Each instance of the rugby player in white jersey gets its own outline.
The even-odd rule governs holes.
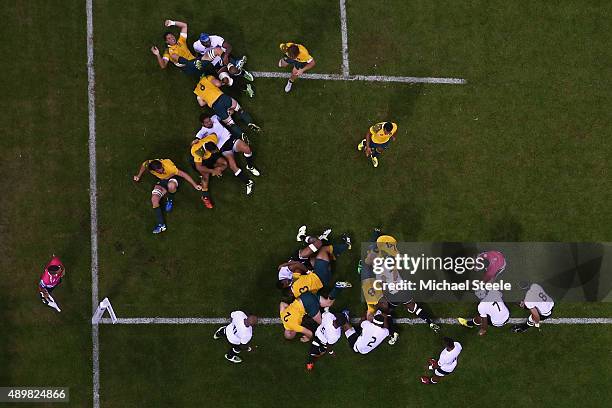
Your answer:
[[[306,369],[310,371],[314,369],[314,365],[318,358],[319,358],[325,354],[333,355],[334,353],[332,346],[340,339],[342,333],[342,329],[348,322],[348,317],[343,313],[338,313],[324,312],[322,315],[322,320],[316,331],[312,341],[306,365]]]
[[[540,327],[540,322],[547,319],[552,316],[552,312],[554,307],[554,301],[550,295],[548,295],[540,285],[535,283],[531,284],[522,281],[519,285],[523,290],[527,290],[524,300],[520,302],[520,307],[524,308],[530,311],[530,315],[525,323],[520,324],[513,326],[512,331],[517,333],[526,331],[529,327]]]
[[[215,333],[213,337],[216,340],[225,337],[230,345],[229,351],[225,354],[225,358],[232,363],[241,363],[242,359],[237,355],[243,350],[249,352],[253,349],[248,345],[252,338],[252,334],[253,326],[257,323],[258,319],[257,316],[240,311],[235,311],[231,313],[231,322],[229,325],[220,327]]]
[[[488,325],[492,325],[496,327],[501,327],[508,322],[510,315],[509,310],[503,300],[502,292],[493,290],[487,292],[479,290],[475,293],[478,298],[481,299],[478,308],[478,313],[473,319],[469,320],[462,318],[458,318],[458,322],[465,327],[472,328],[476,326],[480,327],[478,334],[481,335],[485,335],[487,331]]]
[[[236,162],[234,153],[242,153],[246,162],[246,167],[249,172],[255,176],[259,176],[260,172],[255,168],[253,154],[252,150],[246,142],[236,137],[222,124],[217,115],[210,116],[204,112],[199,118],[202,127],[196,134],[194,142],[212,134],[216,134],[218,139],[217,146],[223,155],[227,160],[230,168],[236,177],[241,179],[245,177],[248,179],[246,175],[241,176],[242,171]],[[243,133],[243,139],[247,138]]]
[[[462,350],[461,344],[448,337],[443,338],[445,348],[441,352],[438,360],[431,358],[428,362],[428,369],[433,371],[433,375],[422,376],[420,379],[421,383],[426,384],[437,384],[441,379],[441,378],[450,375],[455,369],[458,362],[458,357]]]
[[[353,328],[350,324],[346,324],[344,333],[352,350],[357,353],[366,355],[377,347],[389,336],[388,323],[388,316],[379,311],[374,316],[371,322],[367,320],[362,321],[359,328]]]

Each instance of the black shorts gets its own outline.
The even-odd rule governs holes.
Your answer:
[[[220,147],[221,152],[226,152],[233,151],[234,146],[235,144],[239,139],[233,135],[231,135],[229,139]]]
[[[316,336],[312,341],[311,345],[310,350],[309,352],[310,356],[318,356],[327,352],[327,348]]]
[[[223,157],[221,153],[222,152],[215,152],[207,159],[203,160],[202,164],[206,167],[210,169],[214,169],[215,168],[215,164],[219,158]]]
[[[174,177],[172,177],[168,179],[163,179],[156,182],[155,185],[158,185],[164,188],[164,189],[168,189],[168,183],[173,180],[174,181],[178,184],[178,180]]]
[[[553,307],[549,313],[548,315],[544,316],[541,314],[539,310],[538,309],[538,314],[540,317],[540,321],[543,321],[547,319],[552,317],[553,309],[554,311],[554,305]]]
[[[213,110],[220,120],[225,120],[230,116],[228,111],[231,107],[233,103],[233,99],[229,96],[225,94],[221,94],[218,98],[213,104],[212,107]]]

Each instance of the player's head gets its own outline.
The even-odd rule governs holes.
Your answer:
[[[393,129],[393,124],[390,122],[385,122],[383,125],[383,129],[386,134],[390,134]]]
[[[381,313],[377,313],[373,318],[373,319],[372,323],[378,326],[382,327],[384,324],[384,315]]]
[[[334,315],[335,319],[334,324],[335,327],[340,327],[348,323],[348,321],[345,314],[343,313],[335,313]]]
[[[476,297],[480,300],[482,300],[486,297],[487,293],[487,291],[485,290],[476,290],[474,293]]]
[[[287,288],[291,286],[291,280],[287,279],[281,279],[277,281],[276,286],[278,289],[282,290]]]
[[[444,337],[443,340],[445,346],[448,350],[452,350],[454,347],[454,341],[453,339],[448,337]]]
[[[217,145],[213,142],[208,142],[204,144],[204,148],[208,151],[210,152],[214,152],[218,151]]]
[[[163,38],[167,45],[171,46],[176,44],[177,43],[176,38],[172,32],[168,31],[164,33]]]
[[[213,126],[213,122],[210,116],[206,113],[202,113],[199,118],[200,121],[203,126],[208,128],[212,128]]]
[[[256,315],[250,314],[247,317],[246,321],[246,325],[248,326],[252,326],[256,325],[258,321],[258,317]]]
[[[163,166],[161,162],[162,161],[156,160],[151,160],[148,165],[148,169],[157,173],[163,173]]]
[[[47,267],[47,271],[48,271],[50,275],[55,275],[61,272],[62,268],[60,265],[51,265]]]
[[[289,58],[294,59],[299,55],[299,47],[296,45],[294,44],[289,47],[288,47],[286,52],[289,57]]]
[[[394,256],[398,254],[397,247],[397,240],[393,237],[389,235],[382,235],[377,238],[376,244],[378,251],[379,251],[386,255]]]
[[[286,330],[285,329],[284,334],[285,339],[290,340],[294,338],[295,338],[296,334],[297,333],[293,330]]]
[[[207,48],[211,46],[211,42],[210,37],[207,33],[201,33],[199,37],[199,40],[202,45]]]

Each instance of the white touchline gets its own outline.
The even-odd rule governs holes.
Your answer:
[[[413,83],[449,84],[457,84],[462,85],[467,83],[466,79],[458,78],[428,77],[387,76],[383,76],[377,75],[373,76],[367,75],[348,75],[346,76],[338,74],[311,74],[307,73],[300,76],[301,79],[321,80],[342,81],[356,81],[379,82]],[[254,77],[261,78],[289,78],[291,73],[280,72],[251,71]]]
[[[201,325],[216,324],[226,324],[230,323],[230,318],[207,318],[203,317],[181,318],[157,317],[140,317],[138,318],[119,318],[116,324],[138,325],[149,324],[169,324],[180,325],[197,324]],[[556,325],[604,324],[612,324],[612,318],[551,318],[544,321],[543,325],[551,324]],[[426,324],[422,319],[400,318],[394,319],[394,323],[411,325]],[[280,318],[258,318],[258,324],[267,325],[271,325],[280,324]],[[454,325],[458,323],[456,318],[441,318],[434,320],[436,323]],[[511,318],[508,323],[516,324],[525,322],[527,318]],[[112,324],[111,319],[107,318],[103,318],[99,323],[106,324]],[[353,323],[359,322],[359,319],[352,319]]]
[[[346,5],[346,0],[339,0],[340,14],[341,31],[342,45],[342,73],[343,77],[348,78],[349,76],[349,65],[348,42],[347,24]]]
[[[91,277],[92,281],[91,285],[92,297],[92,314],[97,309],[98,303],[98,236],[97,213],[97,186],[96,163],[96,127],[95,104],[95,82],[94,59],[93,26],[93,7],[92,0],[86,0],[87,27],[87,62],[88,84],[88,102],[89,136],[88,140],[89,150],[89,160],[90,182],[89,190],[90,200],[91,256]],[[93,387],[92,391],[93,405],[94,408],[99,408],[100,404],[99,396],[100,382],[99,357],[99,328],[97,324],[92,324],[92,381]]]

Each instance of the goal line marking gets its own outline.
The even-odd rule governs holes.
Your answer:
[[[393,76],[367,75],[352,75],[328,74],[306,73],[298,77],[302,79],[317,80],[346,81],[386,82],[389,83],[420,83],[443,84],[451,84],[462,85],[468,83],[464,78],[425,77]],[[257,78],[290,78],[291,74],[287,72],[276,72],[254,71],[249,71]]]
[[[346,0],[339,0],[340,14],[341,31],[342,47],[342,74],[344,78],[349,78],[349,65],[348,42],[347,22],[346,5]]]
[[[213,324],[228,324],[231,320],[228,318],[206,318],[202,317],[182,318],[152,317],[148,318],[142,317],[140,318],[119,318],[116,324],[132,325],[155,324],[185,325],[194,324],[202,325]],[[543,324],[566,325],[599,324],[612,324],[612,318],[551,318],[544,321]],[[422,319],[400,318],[394,319],[394,323],[411,325],[426,324]],[[280,324],[280,318],[258,318],[258,324],[267,325],[273,325]],[[434,320],[436,323],[452,325],[458,325],[457,319],[453,318],[442,318]],[[516,324],[525,322],[526,318],[511,318],[508,323]],[[112,324],[111,318],[104,318],[100,320],[100,324]],[[352,319],[353,323],[358,322],[359,319]]]

